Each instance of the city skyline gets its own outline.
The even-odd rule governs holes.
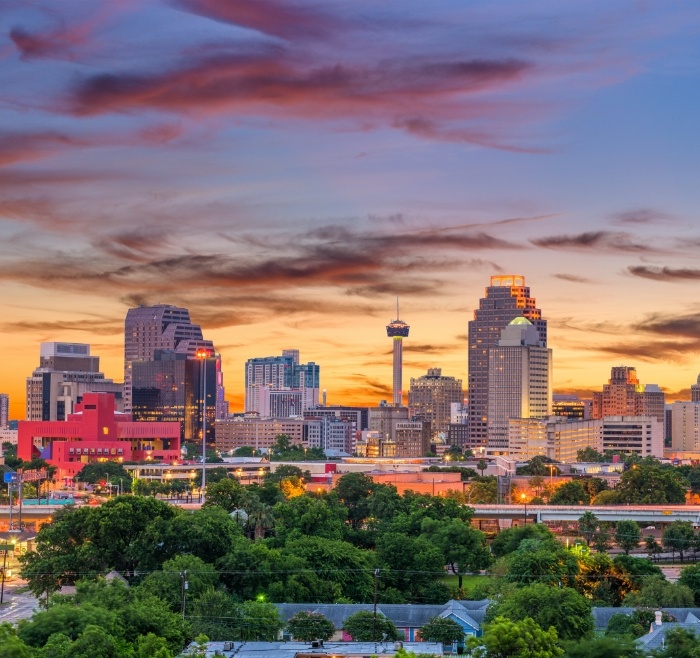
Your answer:
[[[467,325],[492,274],[524,274],[548,321],[548,346],[554,350],[554,391],[598,390],[616,365],[636,367],[641,380],[665,387],[669,399],[686,398],[700,371],[700,313],[692,287],[700,281],[697,172],[698,135],[694,118],[700,87],[700,8],[676,4],[600,3],[552,8],[547,2],[497,7],[485,2],[327,3],[319,8],[303,2],[172,0],[135,4],[33,3],[7,2],[0,13],[0,287],[4,303],[0,390],[11,395],[11,418],[23,418],[25,378],[33,371],[40,341],[90,343],[107,378],[122,380],[123,324],[127,309],[140,303],[185,306],[220,352],[232,410],[243,408],[242,366],[248,358],[293,346],[322,367],[329,405],[391,401],[392,362],[384,331],[398,294],[412,330],[402,355],[405,381],[435,367],[467,382]]]

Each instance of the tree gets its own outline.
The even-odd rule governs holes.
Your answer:
[[[518,550],[511,554],[508,559],[508,570],[506,576],[507,581],[521,584],[538,583],[544,583],[555,586],[571,582],[578,572],[578,563],[576,557],[562,546],[551,547],[542,545],[536,540],[524,540]]]
[[[334,623],[321,614],[303,611],[302,610],[289,619],[286,627],[294,639],[308,642],[319,639],[324,640],[329,640],[333,635],[335,631]]]
[[[336,540],[342,540],[347,514],[346,509],[327,497],[298,496],[277,504],[272,510],[275,521],[275,544],[283,546],[288,540],[308,536],[318,536]]]
[[[656,504],[685,503],[686,492],[689,486],[687,481],[674,467],[661,465],[655,460],[646,458],[639,463],[634,465],[623,473],[616,489],[619,502],[635,504]]]
[[[599,523],[598,519],[591,511],[587,511],[578,519],[578,531],[584,538],[588,546],[590,546],[593,537],[597,530]]]
[[[577,451],[576,462],[593,463],[601,463],[606,461],[604,455],[593,448],[589,446],[584,449]]]
[[[245,491],[244,487],[234,478],[227,477],[216,481],[208,480],[206,487],[205,506],[218,506],[229,512],[239,507]]]
[[[671,629],[665,635],[663,648],[654,654],[656,658],[698,658],[700,652],[698,649],[698,637],[694,630],[680,627]]]
[[[484,471],[488,468],[488,464],[484,459],[480,459],[482,460],[479,460],[476,467],[481,472],[481,476],[483,477]]]
[[[655,555],[657,555],[663,551],[660,545],[652,535],[650,535],[644,538],[645,549],[649,557],[649,559],[653,559]]]
[[[545,631],[531,618],[514,621],[504,617],[498,617],[488,624],[481,638],[470,638],[469,645],[473,658],[558,658],[565,653],[558,645],[558,638],[556,630],[551,627]]]
[[[637,522],[629,520],[623,520],[616,523],[614,537],[620,548],[624,551],[625,555],[629,554],[630,550],[637,548],[641,540],[641,531]]]
[[[592,539],[594,548],[600,553],[604,553],[612,547],[610,525],[609,523],[600,523],[600,524]]]
[[[681,572],[678,583],[687,587],[692,591],[696,605],[700,605],[700,565],[695,565],[685,567]]]
[[[352,641],[367,642],[385,639],[391,641],[399,639],[399,634],[394,624],[381,613],[377,613],[376,618],[376,622],[373,612],[367,611],[361,611],[347,617],[343,625],[343,630],[352,637]]]
[[[685,585],[678,583],[676,584],[668,582],[661,577],[656,576],[646,579],[643,585],[639,591],[630,593],[623,601],[625,606],[644,607],[664,607],[668,608],[679,607],[691,607],[694,602],[693,592]]]
[[[588,504],[590,501],[590,497],[579,482],[573,480],[559,485],[548,502],[553,505],[569,505]]]
[[[363,524],[368,515],[368,499],[377,487],[371,478],[362,473],[348,473],[339,478],[332,492],[332,496],[343,504],[348,509],[348,519],[353,527],[357,529]]]
[[[543,524],[528,524],[528,525],[513,527],[500,532],[493,540],[491,544],[491,552],[497,558],[504,556],[517,551],[522,541],[528,539],[536,539],[540,541],[541,545],[556,548],[557,544],[555,537],[551,531]]]
[[[491,555],[488,549],[485,533],[458,519],[451,519],[447,521],[440,521],[433,519],[424,519],[422,526],[422,533],[443,552],[444,562],[451,566],[453,572],[458,574],[458,588],[462,589],[463,579],[464,572],[477,572],[488,567],[491,562]]]
[[[554,627],[562,640],[578,640],[592,635],[594,627],[590,603],[579,593],[568,587],[558,588],[537,583],[517,589],[489,609],[486,620],[501,616],[514,621],[523,620],[530,617],[542,628]]]
[[[0,658],[31,658],[32,653],[29,647],[18,637],[16,632],[12,625],[4,621],[0,626]]]
[[[679,551],[681,563],[683,561],[685,552],[692,547],[695,537],[693,526],[689,521],[674,521],[665,528],[662,537],[662,543],[664,547],[669,548],[672,552]]]
[[[242,446],[234,450],[233,456],[238,457],[253,457],[257,456],[257,451],[253,447],[249,446]]]
[[[85,464],[76,477],[79,482],[95,485],[105,481],[122,487],[122,491],[131,491],[132,475],[126,471],[121,463],[112,461],[107,462],[91,463]]]
[[[438,642],[444,644],[451,644],[464,641],[465,634],[463,628],[455,620],[439,617],[430,618],[420,629],[420,636],[422,641],[431,642]]]
[[[591,639],[586,639],[574,644],[567,642],[566,649],[566,658],[644,658],[645,653],[633,640],[619,636],[617,637],[598,637]]]

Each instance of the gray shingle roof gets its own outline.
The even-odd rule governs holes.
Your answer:
[[[700,628],[699,623],[687,623],[667,622],[659,626],[649,633],[637,639],[637,643],[647,650],[658,649],[664,646],[666,633],[672,629],[677,628],[685,628],[694,631],[697,635]]]
[[[224,651],[224,642],[207,642],[207,658],[217,655],[239,658],[293,658],[299,653],[330,654],[339,656],[348,655],[360,655],[364,656],[391,655],[395,653],[399,645],[393,643],[347,642],[324,642],[324,647],[312,648],[311,643],[293,642],[234,642],[231,650]],[[442,656],[442,647],[441,643],[404,642],[402,647],[411,652],[438,655]]]

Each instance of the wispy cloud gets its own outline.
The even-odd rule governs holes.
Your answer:
[[[647,243],[643,243],[628,233],[622,232],[613,232],[601,230],[569,235],[560,235],[530,239],[531,243],[539,247],[548,249],[582,251],[602,251],[622,253],[660,253],[659,249]]]
[[[555,278],[565,281],[575,283],[590,283],[593,281],[588,278],[576,275],[564,273],[557,273],[552,275]]]
[[[643,278],[658,281],[673,282],[696,281],[700,279],[700,269],[686,268],[676,268],[665,266],[661,267],[640,265],[641,266],[628,266],[627,271],[632,275]]]

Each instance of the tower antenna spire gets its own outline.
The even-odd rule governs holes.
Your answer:
[[[397,320],[400,319],[399,308],[399,296],[397,296],[397,314],[396,316]]]

